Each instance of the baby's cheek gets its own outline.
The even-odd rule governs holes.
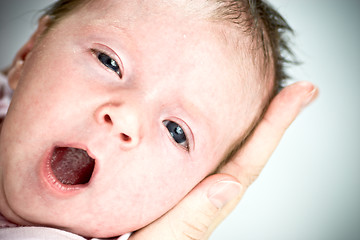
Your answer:
[[[148,157],[144,159],[139,157],[132,157],[130,162],[115,170],[113,166],[105,170],[104,178],[111,176],[108,181],[104,181],[104,186],[97,186],[102,190],[100,192],[107,188],[110,181],[112,184],[111,191],[108,191],[102,198],[104,202],[97,205],[99,206],[107,206],[108,217],[112,218],[112,222],[121,223],[120,225],[113,225],[112,228],[123,226],[126,218],[127,229],[132,231],[142,227],[157,219],[172,208],[195,186],[205,177],[207,176],[214,167],[215,163],[209,164],[204,164],[204,160],[185,159],[170,152],[165,156],[161,153],[156,152],[152,149],[152,154],[145,154],[148,156],[161,156],[163,157],[152,158]],[[105,213],[102,211],[98,211],[98,216]],[[110,174],[111,170],[117,174]]]

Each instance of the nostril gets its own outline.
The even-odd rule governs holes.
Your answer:
[[[130,142],[131,141],[131,137],[123,133],[120,134],[121,139],[125,142]]]
[[[107,114],[104,116],[104,120],[107,124],[108,123],[112,124],[112,120],[110,116]]]

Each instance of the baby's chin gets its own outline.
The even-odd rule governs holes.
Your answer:
[[[139,223],[131,225],[126,224],[126,221],[119,221],[119,219],[112,219],[100,217],[90,217],[81,221],[77,221],[78,216],[74,216],[74,222],[65,227],[61,224],[57,225],[37,224],[36,223],[32,224],[28,224],[28,226],[33,226],[46,227],[58,229],[68,232],[76,234],[86,238],[101,238],[99,239],[107,238],[111,238],[118,237],[124,234],[128,233],[133,232],[147,225],[149,223]],[[125,215],[123,219],[126,219]]]
[[[82,236],[86,238],[102,238],[100,239],[107,238],[112,238],[120,236],[127,233],[132,232],[138,229],[140,229],[140,227],[138,227],[134,226],[133,230],[129,230],[127,231],[123,230],[122,231],[120,226],[115,227],[109,228],[110,227],[102,228],[97,228],[89,229],[88,227],[82,228],[83,227],[79,228],[78,227],[74,228],[63,228],[62,230],[76,234]],[[99,223],[99,226],[103,225],[105,223]]]
[[[94,217],[87,220],[85,223],[77,224],[71,227],[61,228],[63,227],[54,227],[60,229],[82,236],[86,238],[101,238],[99,239],[107,238],[111,238],[118,237],[124,234],[133,232],[138,230],[146,226],[155,220],[143,222],[137,220],[136,223],[129,225],[128,222],[134,222],[133,219],[127,218],[129,217],[124,216],[123,220],[119,220],[119,218],[115,219],[106,219],[102,218],[102,219]]]

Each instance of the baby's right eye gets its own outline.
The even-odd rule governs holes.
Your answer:
[[[115,60],[105,53],[96,50],[92,50],[93,54],[96,56],[100,63],[104,65],[106,67],[114,72],[121,78],[122,78],[122,74],[120,66],[117,62],[116,60]]]

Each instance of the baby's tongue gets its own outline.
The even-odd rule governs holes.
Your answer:
[[[52,170],[56,178],[62,183],[66,185],[72,185],[83,184],[88,183],[91,177],[95,164],[95,160],[88,156],[87,152],[81,149],[64,147],[56,147],[53,152],[53,154],[50,161]]]

